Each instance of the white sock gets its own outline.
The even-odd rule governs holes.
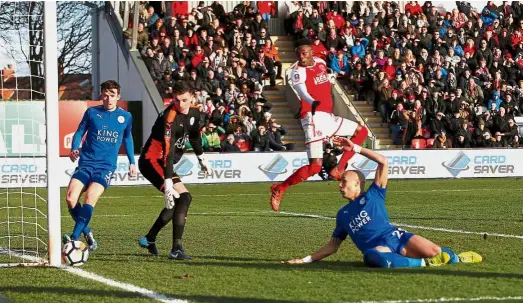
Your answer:
[[[421,261],[422,259],[421,263],[421,267],[426,267],[426,264],[425,259],[422,258]]]

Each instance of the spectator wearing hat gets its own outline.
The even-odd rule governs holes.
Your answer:
[[[217,152],[221,151],[221,147],[220,136],[224,134],[226,132],[220,127],[218,127],[211,122],[207,127],[205,132],[204,135],[208,144],[207,150],[206,151],[204,146],[204,151],[213,152]]]
[[[159,91],[162,98],[171,98],[172,94],[172,87],[174,87],[174,82],[171,76],[171,71],[166,71],[163,76],[158,82],[156,86]]]
[[[492,95],[492,97],[488,102],[487,109],[490,110],[498,111],[502,102],[502,99],[500,98],[500,94],[498,90],[495,90]],[[496,105],[493,105],[494,104]]]

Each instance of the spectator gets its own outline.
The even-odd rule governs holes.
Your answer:
[[[444,132],[440,132],[434,141],[432,148],[437,149],[447,149],[452,148],[452,146],[450,142],[446,136],[446,133]]]
[[[287,132],[285,128],[275,122],[271,122],[270,127],[268,131],[270,142],[269,146],[272,150],[277,151],[289,151],[294,149],[294,144],[291,143],[285,144],[282,142],[282,138]]]
[[[259,125],[256,131],[255,130],[251,136],[253,143],[253,151],[262,152],[270,151],[270,139],[264,125]]]
[[[208,143],[208,147],[206,151],[211,152],[217,152],[221,151],[221,147],[220,136],[224,134],[226,132],[220,127],[215,126],[211,121],[207,127],[207,129],[205,133],[206,140]]]
[[[239,147],[235,144],[235,137],[231,134],[227,136],[226,140],[221,143],[221,152],[233,153],[234,152],[241,152]]]
[[[169,61],[165,58],[163,52],[159,51],[156,55],[155,59],[151,61],[150,72],[152,78],[155,82],[156,83],[162,79],[163,75],[167,72],[171,73],[171,69]]]

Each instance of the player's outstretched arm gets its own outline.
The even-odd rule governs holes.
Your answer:
[[[383,188],[387,187],[388,175],[388,159],[384,156],[370,149],[364,148],[343,137],[337,137],[333,139],[335,144],[341,146],[347,151],[353,151],[360,154],[377,163],[378,165],[375,176],[375,184]]]
[[[287,261],[282,261],[282,263],[295,264],[306,264],[315,261],[321,260],[337,252],[343,240],[335,237],[331,237],[328,243],[317,251],[310,255],[303,258],[289,260]]]
[[[90,111],[88,108],[84,114],[76,132],[75,132],[71,146],[71,151],[69,156],[72,162],[74,162],[78,159],[79,155],[79,150],[82,139],[87,130],[89,126],[90,114],[89,115]]]

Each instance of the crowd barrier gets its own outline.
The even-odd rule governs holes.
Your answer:
[[[389,159],[389,178],[394,179],[468,178],[485,177],[523,177],[523,149],[451,149],[447,150],[401,150],[379,151]],[[285,152],[283,153],[258,153],[206,154],[213,171],[209,176],[205,176],[200,170],[198,162],[194,154],[186,154],[175,166],[175,170],[186,184],[210,183],[263,182],[282,181],[297,169],[308,163],[306,152]],[[37,157],[25,158],[4,158],[0,160],[0,188],[15,187],[42,187],[46,186],[45,158]],[[128,177],[128,159],[124,156],[119,156],[117,168],[113,175],[111,185],[144,185],[149,183],[139,172],[136,178]],[[358,154],[350,161],[348,169],[357,169],[362,171],[368,179],[374,178],[375,171],[377,164]],[[59,164],[61,173],[59,177],[60,186],[67,186],[76,166],[68,157],[62,157]],[[321,180],[317,175],[308,180]]]

